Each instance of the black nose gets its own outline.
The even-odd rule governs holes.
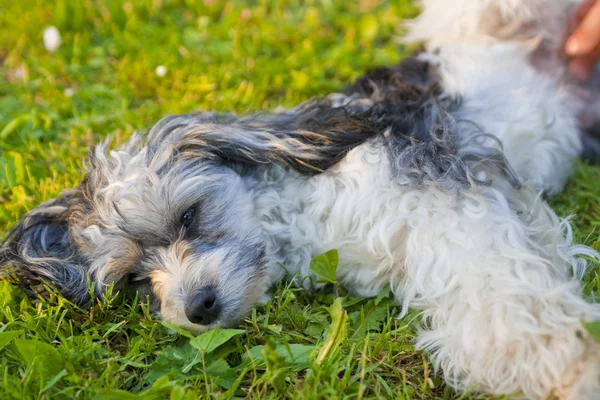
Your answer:
[[[218,317],[221,310],[221,307],[218,301],[216,290],[213,286],[206,286],[199,289],[192,293],[187,302],[185,309],[185,313],[190,322],[197,324],[207,325],[215,321]]]

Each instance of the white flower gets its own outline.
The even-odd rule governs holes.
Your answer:
[[[43,36],[43,40],[45,48],[50,52],[54,52],[58,49],[61,44],[61,38],[60,33],[57,28],[53,26],[49,26],[44,29]]]
[[[156,67],[155,72],[158,77],[162,77],[166,75],[167,71],[167,69],[165,66],[161,65],[160,65]]]
[[[14,70],[13,74],[15,78],[16,78],[20,79],[25,77],[26,73],[25,69],[21,66]]]

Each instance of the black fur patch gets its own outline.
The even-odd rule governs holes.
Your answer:
[[[476,165],[496,170],[514,185],[519,185],[518,179],[500,150],[471,143],[459,143],[456,129],[464,129],[466,122],[474,132],[472,139],[485,135],[468,121],[457,121],[453,115],[460,106],[460,99],[443,96],[439,78],[435,69],[430,64],[412,56],[393,68],[378,68],[368,73],[346,89],[345,94],[365,96],[376,102],[369,111],[360,117],[372,121],[378,132],[386,132],[387,146],[397,174],[410,183],[418,185],[426,181],[443,183],[446,187],[475,182],[481,184],[490,183],[476,180],[472,175],[471,166]]]
[[[343,159],[347,152],[379,133],[372,122],[352,115],[351,111],[342,107],[333,107],[326,101],[310,101],[295,111],[272,114],[259,114],[232,120],[221,119],[207,123],[205,117],[196,115],[176,116],[164,121],[156,135],[150,134],[149,144],[151,148],[157,148],[166,140],[170,140],[175,152],[179,157],[245,164],[250,166],[258,164],[278,164],[285,165],[305,175],[312,175],[323,172]]]

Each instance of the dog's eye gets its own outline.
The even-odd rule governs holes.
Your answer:
[[[196,207],[194,206],[185,211],[182,215],[180,221],[183,226],[187,228],[191,225],[195,218],[196,211]]]

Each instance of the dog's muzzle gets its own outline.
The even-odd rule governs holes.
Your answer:
[[[221,306],[218,298],[216,289],[212,286],[206,286],[193,292],[187,302],[185,309],[185,314],[189,321],[195,324],[208,325],[217,320],[221,311]]]

